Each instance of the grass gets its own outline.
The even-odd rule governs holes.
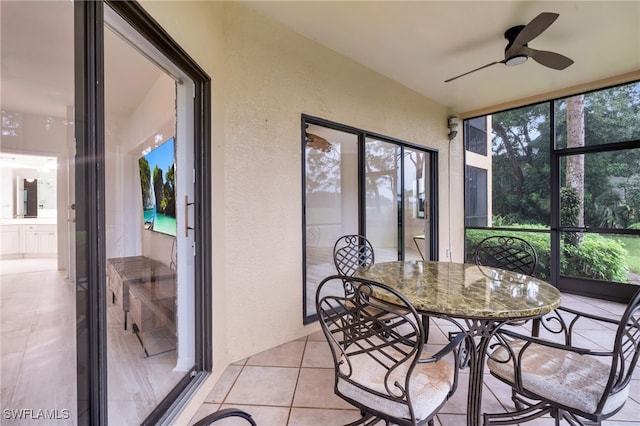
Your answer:
[[[627,263],[629,270],[633,272],[640,273],[640,237],[632,236],[623,236],[619,235],[614,238],[621,243],[628,252],[627,257]]]

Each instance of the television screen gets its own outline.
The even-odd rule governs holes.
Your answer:
[[[138,160],[140,176],[144,224],[145,229],[175,236],[176,232],[175,178],[175,149],[174,138],[171,138],[144,155]]]

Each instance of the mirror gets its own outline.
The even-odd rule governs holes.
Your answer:
[[[38,201],[37,197],[38,191],[38,179],[23,179],[23,206],[24,218],[34,218],[38,216]]]
[[[19,218],[55,218],[57,205],[57,157],[19,154],[1,152],[0,157],[0,219]]]

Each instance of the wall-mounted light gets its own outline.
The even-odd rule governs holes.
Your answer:
[[[453,115],[448,117],[448,135],[449,141],[451,141],[455,138],[457,134],[457,130],[459,123],[459,117]]]

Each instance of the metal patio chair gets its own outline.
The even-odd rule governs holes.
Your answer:
[[[519,237],[498,235],[489,237],[482,240],[477,246],[473,256],[474,262],[478,265],[495,267],[532,276],[537,266],[538,258],[535,250],[531,244]]]
[[[375,263],[375,254],[372,245],[368,239],[364,236],[355,234],[341,236],[334,245],[333,255],[335,267],[339,274],[349,277],[353,276],[356,270],[371,265]],[[425,332],[425,342],[427,342],[429,334],[429,317],[423,314],[422,319]],[[350,281],[344,280],[345,289],[349,292]]]
[[[531,244],[525,240],[514,236],[508,236],[499,235],[488,237],[482,240],[476,248],[473,257],[474,262],[478,265],[495,267],[532,276],[537,266],[538,260],[537,253]],[[539,336],[539,319],[533,319],[532,335]],[[523,321],[517,324],[524,324],[528,321]]]
[[[599,425],[622,409],[630,393],[632,375],[640,354],[640,290],[638,290],[619,320],[594,315],[561,306],[543,318],[544,330],[550,339],[542,339],[517,333],[511,330],[502,330],[496,335],[498,342],[486,362],[492,375],[512,387],[512,397],[517,409],[513,412],[484,414],[485,426],[516,424],[535,419],[548,413],[554,418],[557,426],[562,419],[573,425]],[[580,329],[585,326],[592,328],[596,323],[614,336],[613,343],[605,349],[593,346],[585,347],[578,334]]]
[[[465,337],[462,333],[434,356],[423,352],[424,341],[423,330],[419,314],[403,295],[383,284],[363,279],[335,275],[326,278],[320,283],[316,295],[316,308],[323,332],[329,344],[333,356],[335,376],[334,389],[335,394],[360,410],[363,416],[352,424],[375,424],[380,420],[399,425],[433,425],[433,419],[438,411],[454,393],[458,384],[459,356],[459,346]],[[349,278],[353,292],[347,293],[340,282]]]
[[[191,426],[207,426],[212,424],[217,421],[232,417],[238,417],[243,419],[249,424],[253,426],[257,426],[251,415],[239,409],[233,408],[219,410],[206,416]]]
[[[337,270],[340,275],[351,277],[357,269],[370,265],[374,263],[374,251],[372,246],[368,239],[364,236],[355,234],[344,235],[339,238],[334,245],[333,254],[334,263]]]

